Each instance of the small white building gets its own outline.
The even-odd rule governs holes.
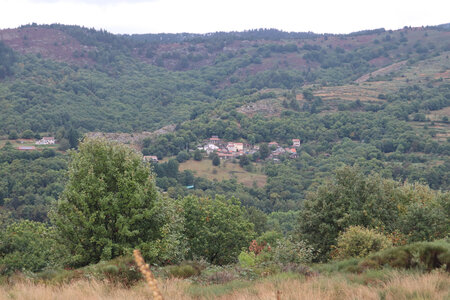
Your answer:
[[[228,146],[226,147],[229,152],[236,152],[237,150],[235,144],[236,143],[230,142],[226,145]]]
[[[205,148],[203,148],[206,152],[208,155],[213,152],[218,150],[219,148],[219,147],[213,144],[209,144],[205,146],[203,147]]]
[[[291,146],[296,147],[300,147],[300,139],[292,139],[292,143],[293,145]]]
[[[243,151],[244,149],[244,144],[242,143],[234,143],[234,145],[236,149],[236,151]]]
[[[158,161],[158,160],[157,156],[143,156],[143,160],[149,162],[157,163]]]
[[[41,137],[43,138],[35,143],[35,144],[40,145],[46,145],[55,144],[55,142],[56,142],[54,137]]]

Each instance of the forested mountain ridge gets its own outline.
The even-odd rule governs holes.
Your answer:
[[[165,35],[137,36],[122,36],[80,27],[53,24],[42,26],[31,25],[0,31],[3,57],[12,50],[14,55],[8,54],[9,59],[2,59],[3,71],[0,99],[3,109],[0,119],[3,135],[12,130],[20,132],[29,129],[35,132],[55,132],[60,128],[74,127],[82,131],[131,132],[152,130],[188,119],[192,112],[198,113],[209,107],[210,103],[248,94],[264,88],[300,88],[307,84],[319,84],[323,86],[333,86],[352,82],[364,75],[383,67],[406,60],[412,63],[449,51],[450,32],[439,27],[427,28],[407,28],[396,31],[376,30],[347,35],[290,34],[273,30],[263,30],[240,33],[220,33],[188,37],[179,42],[175,39],[164,39]]]

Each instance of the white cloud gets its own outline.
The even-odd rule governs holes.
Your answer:
[[[63,0],[0,0],[0,28],[10,28],[33,22],[46,24],[53,23],[72,24],[105,29],[114,33],[198,32],[199,33],[264,28],[274,28],[290,31],[306,31],[340,33],[383,27],[393,29],[410,26],[434,25],[449,22],[450,2],[441,0],[417,1],[395,1],[381,0],[377,1],[347,0],[318,0],[314,1],[268,0],[141,0]]]

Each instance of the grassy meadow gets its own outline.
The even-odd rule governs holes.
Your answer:
[[[26,140],[22,141],[18,140],[14,140],[2,139],[4,140],[0,140],[0,148],[4,147],[6,143],[10,143],[14,148],[32,146],[36,148],[36,150],[51,149],[57,150],[59,144],[45,145],[38,145],[35,143],[35,139]]]
[[[194,172],[195,176],[207,178],[207,179],[220,181],[224,180],[235,179],[239,182],[251,188],[255,182],[258,187],[262,187],[266,184],[267,176],[261,173],[257,165],[253,165],[254,172],[249,172],[238,165],[240,164],[222,160],[220,166],[213,166],[211,160],[205,159],[201,161],[189,160],[179,165],[179,171],[190,170]]]
[[[437,271],[429,273],[389,271],[372,271],[359,274],[332,274],[307,277],[291,273],[283,273],[253,281],[232,281],[222,284],[214,284],[204,285],[181,279],[173,278],[158,280],[159,287],[165,299],[254,299],[376,299],[450,299],[450,276],[446,273]],[[0,286],[0,299],[32,299],[36,300],[53,299],[69,300],[84,299],[152,299],[152,294],[146,285],[142,282],[129,288],[118,284],[112,285],[106,281],[83,280],[57,285],[19,281]]]

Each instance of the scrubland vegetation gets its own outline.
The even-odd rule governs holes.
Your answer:
[[[163,295],[171,299],[180,299],[220,297],[242,299],[270,298],[280,295],[287,299],[315,297],[327,299],[381,297],[388,299],[416,295],[429,299],[448,297],[448,288],[450,259],[448,193],[430,190],[426,185],[401,183],[385,179],[375,174],[365,178],[357,167],[346,167],[338,170],[333,181],[324,184],[308,195],[303,208],[288,233],[270,230],[258,234],[255,225],[239,201],[221,196],[204,198],[193,195],[173,200],[158,192],[150,167],[135,151],[124,145],[104,140],[85,139],[71,155],[68,168],[68,180],[58,201],[51,210],[49,225],[27,220],[7,224],[1,234],[0,261],[3,285],[1,292],[9,298],[26,298],[32,291],[37,299],[52,297],[92,298],[149,297],[149,292],[142,284],[142,276],[129,253],[137,247],[151,264]]]
[[[428,273],[386,271],[361,274],[335,274],[308,278],[290,273],[281,274],[250,282],[234,281],[223,284],[199,285],[182,279],[172,278],[159,280],[158,284],[164,299],[278,299],[277,296],[281,299],[373,299],[448,299],[450,282],[448,274],[436,272]],[[0,286],[0,298],[5,299],[148,299],[153,295],[146,285],[142,282],[130,288],[122,286],[120,283],[113,285],[107,282],[94,280],[83,280],[59,285],[36,283],[19,280],[13,284]]]

